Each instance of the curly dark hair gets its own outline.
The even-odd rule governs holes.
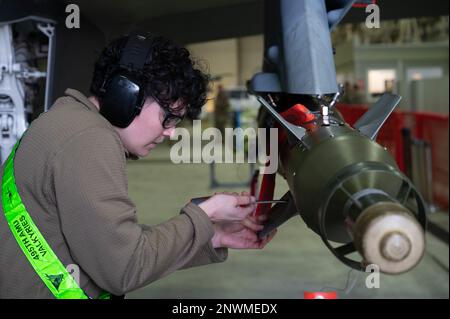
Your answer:
[[[133,70],[127,70],[145,86],[145,96],[153,98],[166,110],[177,101],[181,102],[178,108],[170,108],[170,112],[183,110],[185,107],[187,116],[193,119],[198,117],[201,111],[201,107],[205,104],[210,76],[202,71],[197,63],[192,58],[188,50],[161,36],[146,34],[150,39],[150,49],[145,63],[143,69],[139,71]],[[92,81],[90,91],[95,97],[101,97],[101,89],[106,78],[118,70],[121,52],[130,36],[126,35],[114,40],[107,46],[103,50],[100,56],[96,62]]]

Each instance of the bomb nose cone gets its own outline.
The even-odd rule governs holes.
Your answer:
[[[382,240],[380,246],[380,250],[384,258],[393,261],[400,261],[406,258],[409,254],[411,250],[411,243],[407,237],[401,233],[396,232],[391,234],[386,235]]]
[[[364,210],[356,222],[355,244],[367,264],[377,264],[382,272],[393,274],[397,274],[405,272],[409,270],[419,263],[423,255],[425,247],[425,240],[424,233],[420,225],[406,208],[399,204],[395,203],[382,202],[371,206]]]

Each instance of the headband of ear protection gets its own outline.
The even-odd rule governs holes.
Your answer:
[[[149,37],[134,34],[129,36],[127,42],[121,52],[121,56],[118,69],[109,76],[106,77],[101,88],[101,96],[99,97],[100,107],[100,113],[113,125],[117,127],[123,128],[127,127],[140,112],[145,100],[144,87],[137,78],[132,74],[142,70],[150,49],[150,41]]]

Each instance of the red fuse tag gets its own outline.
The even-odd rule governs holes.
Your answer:
[[[336,291],[322,292],[313,292],[305,291],[304,294],[304,299],[337,299],[337,293]]]

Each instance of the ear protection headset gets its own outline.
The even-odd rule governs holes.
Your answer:
[[[142,70],[148,55],[150,47],[150,37],[133,34],[135,35],[130,35],[124,47],[121,51],[121,56],[117,70],[105,78],[101,89],[101,93],[99,98],[100,106],[100,114],[104,116],[111,124],[117,127],[124,128],[130,125],[133,120],[141,111],[145,101],[144,86],[133,73],[138,73]]]

